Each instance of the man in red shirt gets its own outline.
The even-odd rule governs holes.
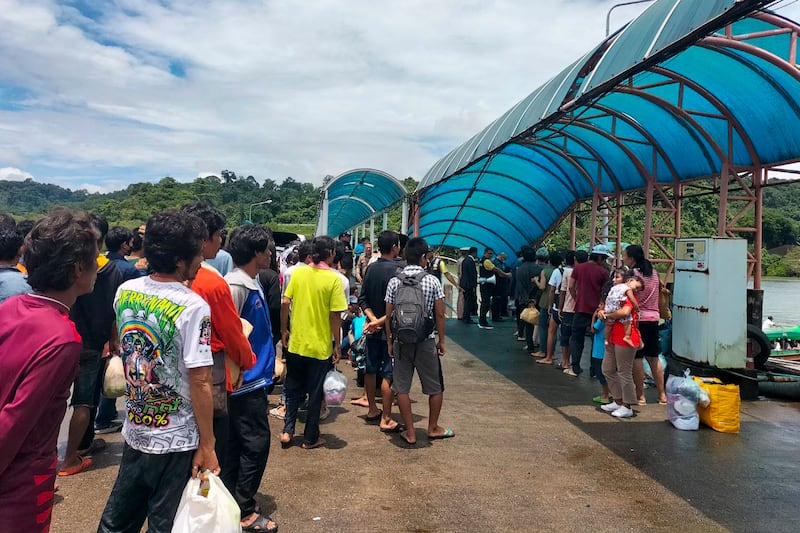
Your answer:
[[[190,287],[207,302],[211,310],[211,347],[214,364],[212,371],[212,381],[215,397],[214,416],[213,420],[216,443],[216,452],[218,459],[225,457],[225,444],[228,439],[228,417],[226,400],[227,392],[233,392],[241,381],[241,376],[244,371],[253,367],[256,360],[249,341],[243,332],[238,310],[234,303],[230,287],[218,271],[204,261]],[[205,260],[215,258],[222,243],[221,234],[226,222],[225,215],[207,202],[198,201],[183,205],[181,211],[197,216],[207,224],[208,237],[202,244],[202,252]],[[232,383],[230,369],[232,361],[241,371]]]
[[[585,335],[593,314],[601,303],[601,294],[602,288],[609,276],[609,271],[606,265],[606,260],[612,256],[605,244],[598,244],[591,249],[588,262],[576,265],[572,272],[568,289],[575,300],[575,312],[573,316],[572,330],[569,344],[571,367],[564,370],[565,374],[575,377],[579,375],[582,371],[580,364],[585,340]]]
[[[68,314],[77,297],[92,292],[97,272],[97,234],[88,216],[58,209],[37,223],[26,238],[24,258],[28,273],[28,281],[34,292],[9,298],[0,305],[0,379],[0,531],[22,531],[39,533],[49,531],[57,462],[57,439],[60,424],[64,416],[70,387],[77,374],[82,340]]]

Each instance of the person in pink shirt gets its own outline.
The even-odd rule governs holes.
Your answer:
[[[625,250],[623,257],[623,263],[644,280],[644,290],[638,294],[638,301],[640,309],[639,322],[638,326],[643,344],[642,349],[638,350],[634,364],[634,380],[636,388],[637,402],[640,405],[646,404],[643,385],[645,375],[643,363],[643,359],[647,359],[657,388],[659,404],[666,405],[665,383],[663,369],[659,356],[661,349],[659,330],[660,313],[659,308],[659,298],[661,283],[658,273],[653,267],[650,261],[646,259],[643,248],[638,245],[629,245]]]
[[[71,385],[77,373],[82,340],[68,314],[77,297],[93,290],[97,272],[97,234],[88,216],[58,209],[37,223],[26,238],[24,259],[33,293],[14,296],[0,304],[0,408],[0,531],[20,531],[40,533],[49,531],[57,462],[57,439],[60,424],[64,416]]]

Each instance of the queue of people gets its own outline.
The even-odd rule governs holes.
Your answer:
[[[385,231],[378,236],[379,259],[362,262],[361,283],[349,284],[361,258],[343,241],[320,236],[293,249],[295,265],[279,264],[271,232],[265,227],[247,223],[232,230],[221,264],[225,275],[209,263],[220,255],[226,216],[207,202],[192,202],[177,210],[162,211],[134,230],[109,226],[103,218],[59,209],[37,222],[24,235],[10,217],[0,215],[0,274],[3,280],[0,332],[0,374],[6,377],[0,387],[0,530],[47,531],[57,477],[77,475],[93,467],[92,456],[106,444],[94,434],[121,431],[124,443],[119,470],[98,525],[99,532],[138,531],[147,519],[149,531],[170,531],[185,483],[207,471],[219,476],[239,507],[242,531],[277,531],[279,525],[262,511],[254,499],[270,458],[269,395],[278,381],[283,382],[283,427],[278,440],[284,448],[294,444],[298,412],[304,404],[307,412],[300,448],[309,450],[326,445],[318,427],[326,409],[322,392],[325,375],[339,359],[345,336],[349,347],[365,336],[366,422],[376,424],[381,432],[399,434],[409,448],[416,443],[409,391],[414,371],[420,376],[423,394],[429,396],[428,439],[454,438],[455,431],[439,424],[444,388],[440,358],[446,354],[442,274],[455,281],[424,240]],[[118,419],[115,399],[102,396],[103,376],[108,359],[118,354],[124,363],[125,417]],[[65,459],[59,466],[55,443],[69,397],[73,408]],[[396,400],[403,422],[393,419],[392,406]],[[383,400],[379,410],[374,399],[379,386]],[[285,374],[276,368],[285,361]]]

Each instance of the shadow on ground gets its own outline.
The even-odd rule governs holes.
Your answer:
[[[742,403],[741,433],[737,435],[719,433],[703,427],[698,431],[678,431],[666,419],[666,408],[658,405],[655,390],[647,390],[648,405],[634,408],[638,415],[632,419],[599,423],[588,419],[574,406],[590,405],[600,389],[599,383],[588,376],[590,340],[586,338],[586,347],[582,362],[583,373],[577,379],[564,375],[554,366],[536,364],[512,334],[514,329],[511,323],[503,322],[490,331],[448,321],[449,338],[475,357],[520,387],[525,392],[559,413],[569,422],[622,459],[676,494],[708,517],[736,531],[795,531],[800,519],[800,462],[796,459],[800,440],[800,404],[763,400]],[[465,359],[459,363],[466,368],[474,367],[475,360]],[[613,490],[614,482],[608,479],[609,490]],[[680,523],[680,517],[676,517],[676,528]]]

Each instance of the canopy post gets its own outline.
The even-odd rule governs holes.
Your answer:
[[[406,234],[408,230],[408,219],[409,201],[408,196],[404,196],[401,207],[401,233]]]

